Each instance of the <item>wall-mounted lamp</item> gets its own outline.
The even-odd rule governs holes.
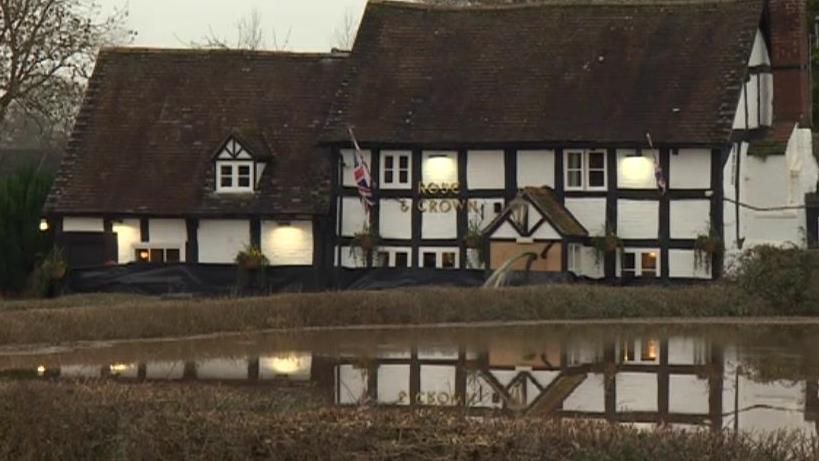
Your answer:
[[[278,222],[277,220],[277,225],[281,227],[289,227],[292,225],[291,221],[279,220]]]
[[[39,224],[39,230],[43,232],[47,231],[49,229],[49,225],[47,220],[44,218],[42,218]]]
[[[445,158],[449,157],[445,154],[441,153],[434,153],[436,154],[431,154],[427,157],[430,159],[436,159]]]

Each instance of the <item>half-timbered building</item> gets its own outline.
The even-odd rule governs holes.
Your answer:
[[[116,49],[102,51],[61,169],[45,210],[73,266],[140,264],[232,265],[242,248],[257,246],[273,266],[309,268],[305,276],[330,287],[346,269],[381,267],[456,270],[494,270],[523,253],[536,255],[529,268],[543,272],[569,272],[592,279],[705,280],[719,277],[725,263],[719,251],[704,265],[698,243],[704,236],[723,240],[729,257],[754,244],[800,242],[806,222],[805,193],[815,192],[819,170],[812,155],[809,47],[805,0],[715,0],[551,1],[521,5],[455,7],[370,0],[351,53],[308,54],[233,51]],[[354,172],[359,163],[369,170],[372,205],[365,208]]]
[[[695,245],[699,236],[724,235],[729,252],[742,248],[745,238],[756,243],[793,241],[804,220],[804,194],[816,186],[816,165],[811,155],[807,25],[804,2],[786,0],[660,1],[565,2],[462,8],[370,1],[324,139],[337,157],[337,264],[354,267],[370,263],[406,267],[468,268],[477,266],[466,238],[474,225],[483,229],[507,208],[521,189],[543,188],[583,230],[570,235],[542,227],[554,244],[556,263],[534,265],[541,270],[568,270],[591,278],[630,276],[647,278],[708,279],[719,276],[722,265],[719,256],[710,264],[697,264]],[[369,215],[360,205],[352,175],[348,128],[352,126],[373,172],[375,206]],[[347,247],[364,225],[377,229],[383,244],[373,263],[354,257]],[[504,248],[503,258],[531,249],[533,236],[519,230],[508,235],[518,246]],[[594,244],[595,237],[611,236],[622,251],[609,251]],[[497,268],[500,244],[494,243],[484,259]],[[731,206],[736,202],[750,203],[761,209]],[[766,207],[789,206],[794,209],[769,211]],[[571,256],[561,264],[558,255]]]

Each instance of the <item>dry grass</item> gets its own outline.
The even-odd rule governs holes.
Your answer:
[[[220,460],[273,459],[304,460],[322,459],[339,460],[385,459],[402,460],[656,460],[679,461],[699,460],[750,461],[775,460],[791,461],[816,460],[816,440],[797,434],[780,433],[761,440],[704,432],[659,431],[647,432],[600,423],[572,423],[530,418],[493,417],[469,420],[456,412],[317,408],[323,400],[308,391],[190,385],[120,385],[102,382],[72,383],[0,383],[0,459],[52,459],[66,461],[85,459],[155,459]]]
[[[0,344],[58,343],[82,340],[108,340],[170,337],[227,332],[249,332],[263,329],[387,324],[410,325],[455,322],[519,321],[557,319],[594,319],[656,317],[697,317],[775,315],[775,311],[760,302],[747,299],[736,289],[727,285],[708,285],[680,288],[645,287],[639,288],[568,285],[490,290],[466,289],[425,289],[372,292],[342,292],[307,294],[285,294],[264,298],[220,300],[188,300],[124,299],[81,307],[42,308],[39,302],[26,309],[22,307],[0,313]]]

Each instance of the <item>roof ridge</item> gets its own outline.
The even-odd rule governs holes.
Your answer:
[[[446,11],[461,11],[465,12],[482,11],[511,10],[562,6],[566,7],[581,6],[628,6],[639,7],[725,4],[750,3],[758,0],[538,0],[522,3],[484,4],[468,4],[462,5],[418,3],[401,0],[368,0],[368,5],[392,7],[404,9]]]
[[[271,57],[314,59],[329,58],[344,58],[349,57],[350,53],[346,51],[308,52],[285,51],[275,50],[260,50],[213,48],[180,48],[148,47],[112,46],[114,47],[103,47],[99,53],[126,55],[124,54],[145,55],[151,54],[172,55],[197,55],[210,54],[217,55],[221,54],[238,55],[251,55]]]

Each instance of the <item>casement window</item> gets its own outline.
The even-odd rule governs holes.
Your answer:
[[[582,245],[573,243],[567,246],[567,271],[577,274],[581,273],[582,261]]]
[[[565,164],[564,168],[565,172],[565,186],[566,190],[605,190],[607,187],[607,170],[606,151],[600,150],[566,150],[564,160]]]
[[[388,267],[405,268],[409,267],[409,261],[410,249],[385,249],[378,252],[376,262],[377,267]]]
[[[622,259],[621,274],[623,278],[632,278],[636,277],[655,278],[659,276],[659,259],[657,250],[625,250],[622,255]]]
[[[457,249],[425,249],[421,251],[421,263],[423,268],[453,269],[458,268],[458,253]]]
[[[410,152],[396,152],[387,151],[382,152],[381,165],[381,179],[380,186],[383,188],[409,188],[411,183],[410,156]]]
[[[217,161],[217,192],[253,192],[253,163],[250,161]]]
[[[177,248],[137,247],[135,250],[135,260],[140,263],[151,263],[155,264],[172,263],[176,263],[181,262],[181,250]]]
[[[659,340],[643,338],[637,341],[633,340],[625,340],[620,346],[620,361],[623,363],[635,362],[633,363],[657,363],[659,360]],[[636,354],[639,350],[639,356]]]

